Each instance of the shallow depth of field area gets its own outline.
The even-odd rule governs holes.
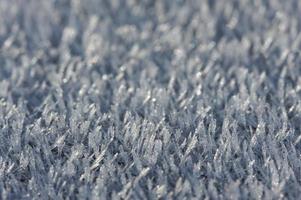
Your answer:
[[[297,0],[93,0],[0,0],[0,199],[298,199],[301,192],[301,33],[301,2]]]

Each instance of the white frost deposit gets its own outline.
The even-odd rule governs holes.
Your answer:
[[[301,187],[301,63],[301,1],[296,0],[0,0],[0,199],[56,199],[235,199],[300,199]]]

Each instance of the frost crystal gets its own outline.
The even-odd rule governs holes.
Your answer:
[[[246,0],[208,1],[178,0],[143,0],[139,1],[127,0],[50,0],[0,0],[0,199],[299,199],[301,190],[301,122],[301,59],[299,51],[301,43],[301,5],[298,0]]]

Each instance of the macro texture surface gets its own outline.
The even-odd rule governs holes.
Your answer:
[[[296,0],[97,0],[0,0],[0,199],[282,199],[298,199],[301,192],[301,57],[299,50],[301,46],[301,2]]]

